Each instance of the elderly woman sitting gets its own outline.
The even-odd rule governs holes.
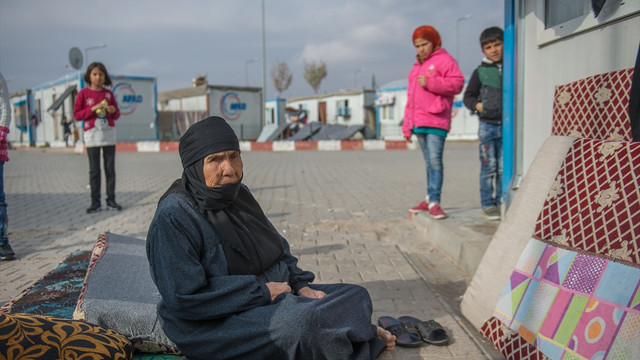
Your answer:
[[[238,139],[226,121],[219,117],[210,117],[191,126],[181,139],[179,151],[183,168],[182,178],[175,181],[160,200],[147,236],[147,254],[153,279],[162,297],[158,310],[166,334],[188,359],[373,359],[395,346],[395,337],[386,330],[371,324],[372,304],[368,292],[356,284],[311,284],[315,275],[299,268],[286,240],[278,233],[246,186],[242,184],[243,168]]]

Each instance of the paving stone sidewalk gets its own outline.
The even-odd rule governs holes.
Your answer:
[[[436,319],[453,334],[451,345],[445,347],[425,346],[418,349],[398,348],[381,359],[496,359],[501,358],[458,312],[459,297],[469,279],[457,266],[441,254],[408,217],[408,209],[424,198],[425,180],[424,162],[419,151],[411,150],[390,151],[303,151],[286,153],[260,152],[244,152],[245,172],[244,181],[250,188],[273,223],[291,244],[293,253],[299,257],[301,266],[316,273],[318,282],[347,282],[361,284],[371,292],[374,305],[373,321],[383,315],[409,315],[424,319]],[[181,173],[178,153],[118,153],[116,157],[117,201],[124,207],[123,211],[104,211],[87,215],[84,210],[89,204],[87,156],[65,150],[10,150],[11,161],[5,165],[5,187],[8,203],[10,241],[18,256],[18,260],[0,263],[0,304],[5,303],[58,265],[67,255],[76,250],[91,250],[99,234],[108,231],[144,239],[159,197]],[[473,209],[478,205],[477,174],[477,142],[448,142],[445,148],[445,181],[442,204],[444,209]]]

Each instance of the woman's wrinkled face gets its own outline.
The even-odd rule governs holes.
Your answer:
[[[236,150],[229,150],[208,155],[204,159],[203,169],[205,184],[209,187],[219,187],[224,185],[238,182],[242,178],[243,172],[243,163],[240,155],[240,151]]]

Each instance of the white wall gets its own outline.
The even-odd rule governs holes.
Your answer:
[[[177,98],[168,100],[167,104],[162,109],[162,111],[207,111],[208,95],[203,95],[191,97]]]
[[[633,67],[638,49],[638,41],[640,37],[640,14],[637,13],[626,18],[566,37],[557,38],[555,42],[547,43],[539,43],[544,31],[544,0],[522,0],[524,17],[522,32],[523,48],[517,56],[522,67],[522,77],[516,80],[522,85],[522,92],[516,95],[522,109],[515,110],[521,121],[522,162],[524,173],[530,165],[543,142],[551,133],[555,86],[568,83],[594,75]],[[638,0],[626,2],[637,6]]]
[[[285,116],[285,110],[286,100],[281,98],[276,99],[267,99],[265,103],[265,125],[270,124],[278,124],[282,123],[286,121]]]
[[[66,116],[69,120],[73,119],[73,96],[68,96],[64,101],[64,113],[62,105],[56,112],[50,112],[46,110],[54,103],[55,99],[59,98],[69,86],[76,85],[77,91],[80,89],[80,77],[70,76],[59,80],[39,86],[32,91],[32,95],[34,100],[34,106],[40,100],[40,110],[37,114],[39,118],[39,124],[36,128],[36,146],[41,146],[48,142],[51,147],[64,147],[63,130],[60,122],[63,116]],[[76,126],[81,126],[81,123],[75,122]],[[28,135],[24,138],[28,139]]]
[[[322,101],[326,101],[327,105],[327,123],[332,124],[337,124],[350,126],[351,125],[361,125],[365,124],[365,93],[359,93],[361,94],[345,95],[335,95],[323,98]],[[348,103],[347,107],[350,112],[350,116],[343,116],[338,114],[339,107],[343,107],[344,101]]]
[[[391,97],[394,99],[392,104],[382,105],[377,105],[376,109],[379,120],[380,132],[380,139],[397,140],[403,139],[403,135],[401,129],[404,112],[407,100],[406,86],[406,82],[394,81],[392,86],[387,89],[383,88],[377,91],[378,98],[383,97]],[[477,116],[472,114],[462,103],[463,94],[466,88],[466,83],[464,88],[454,99],[454,105],[452,109],[452,117],[451,128],[447,138],[449,140],[477,140],[478,120]],[[399,83],[403,85],[398,87]]]
[[[130,76],[114,75],[112,79],[113,84],[111,88],[117,101],[120,112],[120,118],[116,121],[117,137],[118,142],[126,141],[157,140],[157,134],[156,128],[157,124],[157,115],[156,82],[155,78]]]
[[[209,91],[209,103],[210,115],[217,115],[223,117],[233,129],[241,140],[254,140],[258,138],[263,126],[262,122],[263,108],[261,105],[261,93],[259,89],[251,90],[244,88],[211,87]]]
[[[7,137],[7,141],[11,143],[14,146],[29,146],[30,139],[28,129],[28,124],[30,120],[30,115],[27,110],[27,104],[30,100],[27,94],[24,94],[16,96],[10,98],[11,112],[12,119],[9,128],[10,131]],[[18,120],[16,117],[16,111],[15,106],[17,103],[20,108],[19,115],[25,117],[27,124],[27,131],[23,132],[18,128]]]
[[[287,100],[286,106],[291,107],[297,109],[303,109],[307,111],[308,122],[319,122],[318,109],[318,104],[319,98],[314,97],[314,98],[297,99]]]

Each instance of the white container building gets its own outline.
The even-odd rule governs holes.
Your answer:
[[[193,87],[158,93],[158,111],[166,113],[172,111],[177,125],[177,135],[182,134],[192,124],[209,116],[219,116],[226,119],[241,140],[253,140],[257,139],[262,129],[263,107],[261,103],[262,89],[257,87],[245,87],[214,85],[204,84]]]
[[[15,146],[38,146],[65,147],[62,121],[71,121],[78,129],[81,142],[82,130],[82,123],[74,121],[73,114],[74,101],[79,90],[87,86],[81,73],[74,73],[53,81],[39,85],[31,89],[18,92],[11,95],[11,101],[14,117],[17,121],[13,121],[9,140]],[[121,115],[116,124],[118,142],[129,141],[157,140],[156,121],[156,78],[148,77],[124,75],[111,75],[113,84],[111,88],[116,98]]]
[[[287,99],[287,107],[303,110],[307,110],[308,121],[313,122],[320,122],[328,124],[355,125],[367,125],[374,131],[376,126],[375,119],[375,91],[371,89],[358,89],[354,90],[343,90],[336,92],[319,95],[291,98]]]
[[[407,101],[407,78],[393,81],[382,86],[376,90],[376,113],[377,127],[378,131],[377,136],[380,139],[391,140],[399,140],[403,139],[402,126],[405,108]],[[446,140],[477,140],[478,120],[477,116],[472,114],[463,104],[462,99],[465,88],[461,92],[454,97],[454,103],[452,109],[452,118],[451,127]]]

